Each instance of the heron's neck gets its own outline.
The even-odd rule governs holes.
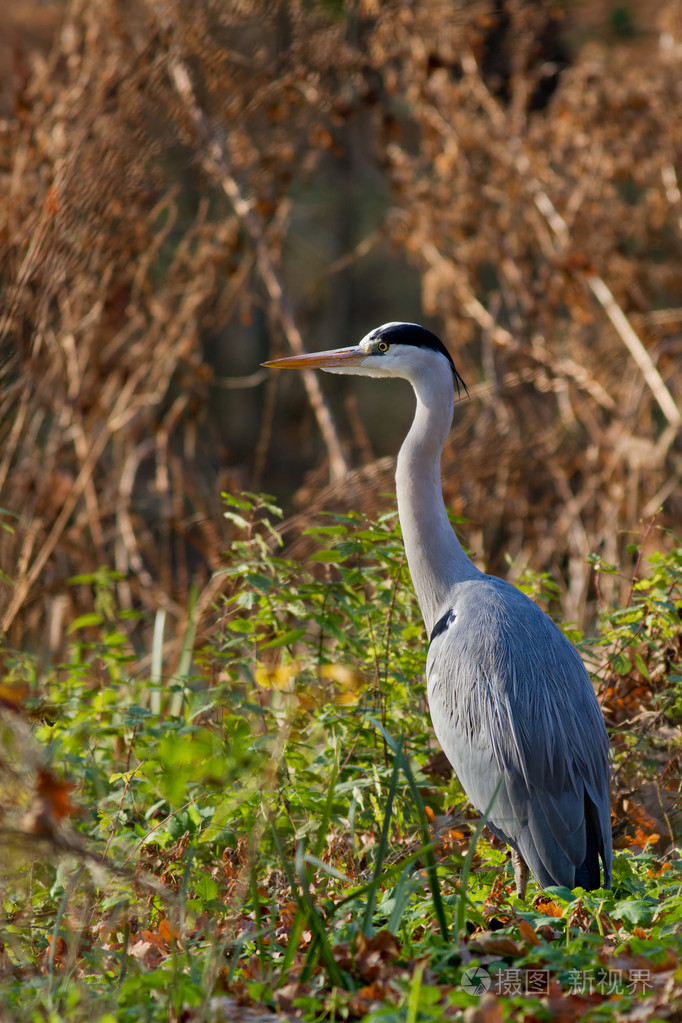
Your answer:
[[[436,379],[412,381],[417,401],[415,418],[398,456],[396,483],[399,514],[409,568],[427,630],[430,633],[438,618],[445,611],[452,584],[481,574],[464,552],[449,522],[444,504],[440,479],[441,453],[451,425],[455,393],[446,373]]]

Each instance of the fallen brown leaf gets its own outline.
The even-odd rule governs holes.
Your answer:
[[[391,963],[399,954],[399,947],[395,938],[389,931],[382,930],[372,937],[368,938],[361,934],[357,936],[355,944],[355,959],[357,971],[362,978],[371,982],[387,977]]]
[[[52,817],[58,822],[64,818],[75,813],[77,809],[70,799],[70,793],[76,788],[72,782],[57,779],[53,773],[46,769],[39,769],[36,787],[39,797],[48,804]]]
[[[166,943],[170,945],[172,941],[176,940],[180,937],[180,933],[177,929],[173,927],[167,919],[163,919],[160,923],[158,929],[159,934]]]
[[[503,1023],[503,1014],[501,1005],[498,998],[490,992],[488,992],[482,996],[478,1005],[467,1008],[464,1014],[464,1023]]]
[[[166,954],[164,950],[155,943],[141,939],[129,948],[129,954],[131,955],[149,969],[152,969],[158,966]]]
[[[533,905],[534,908],[545,915],[555,917],[561,917],[563,913],[562,907],[556,902],[550,899],[546,896],[540,895],[534,900]]]
[[[296,982],[291,982],[284,985],[276,991],[274,996],[278,1007],[284,1010],[289,1010],[293,1008],[294,1000],[309,993],[310,989],[307,985]]]
[[[533,946],[538,946],[542,944],[531,924],[526,919],[521,919],[518,924],[519,932],[524,940],[529,944]]]
[[[386,985],[375,980],[374,982],[361,988],[353,994],[350,1000],[348,1008],[351,1016],[359,1019],[365,1016],[379,1006],[385,1004],[390,993]]]
[[[525,954],[526,950],[525,946],[520,942],[514,941],[511,937],[504,935],[499,935],[489,931],[485,931],[478,934],[469,941],[469,948],[473,951],[479,951],[484,953],[493,954],[503,957],[508,957],[515,958]]]
[[[28,684],[24,682],[18,682],[14,683],[4,683],[0,684],[0,705],[14,711],[19,710],[30,694],[30,688]]]
[[[20,827],[26,833],[43,837],[51,837],[63,819],[77,812],[77,808],[69,797],[75,786],[71,782],[60,780],[48,769],[42,768],[38,772],[36,782],[36,793],[31,807],[21,820]]]
[[[385,929],[379,931],[373,936],[368,938],[364,934],[360,933],[356,936],[355,947],[356,955],[361,956],[373,952],[380,953],[384,958],[391,959],[397,958],[400,953],[400,949],[395,936]]]
[[[54,964],[55,968],[60,969],[64,964],[64,959],[68,950],[67,943],[63,937],[57,935],[56,942],[53,934],[49,934],[47,938],[48,942],[48,946],[45,952],[44,959],[46,968],[52,956],[54,948]]]

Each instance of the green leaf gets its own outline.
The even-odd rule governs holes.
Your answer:
[[[577,898],[573,891],[563,886],[548,886],[543,890],[555,898],[568,903],[574,902]]]
[[[263,574],[250,572],[245,575],[245,581],[256,589],[265,594],[269,592],[272,586],[272,581]]]
[[[632,668],[628,656],[624,653],[618,653],[613,658],[611,662],[611,667],[616,674],[623,676],[628,674]]]
[[[230,631],[245,634],[249,634],[253,633],[256,624],[253,619],[237,618],[226,621],[226,626]]]
[[[260,649],[263,650],[291,645],[303,637],[306,634],[307,628],[296,628],[288,631],[265,643],[260,644]]]
[[[650,904],[641,900],[626,900],[616,903],[610,914],[615,918],[619,919],[626,924],[631,930],[635,927],[644,928],[650,927],[653,919],[654,907]]]
[[[72,634],[80,629],[92,626],[101,625],[103,622],[103,616],[96,612],[90,612],[80,616],[71,623],[68,629],[68,634]]]
[[[197,897],[204,902],[209,902],[218,897],[219,885],[209,874],[203,872],[199,874],[194,883],[194,889]]]
[[[226,492],[222,492],[221,496],[225,504],[231,507],[237,508],[243,511],[249,511],[253,506],[253,501],[244,497],[240,497]]]
[[[303,535],[318,536],[338,536],[345,535],[348,531],[346,526],[338,524],[340,525],[328,526],[317,526],[302,530]]]
[[[633,654],[636,665],[644,679],[649,680],[650,676],[649,671],[642,657],[638,651],[634,651]]]
[[[234,512],[226,511],[223,514],[226,519],[234,524],[240,529],[246,531],[251,527],[251,523],[240,515]]]
[[[338,563],[345,561],[348,555],[348,552],[344,553],[340,550],[336,549],[326,549],[318,551],[311,555],[309,560],[314,562],[329,563],[329,564]]]

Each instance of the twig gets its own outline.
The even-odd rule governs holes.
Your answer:
[[[595,273],[585,272],[584,278],[590,290],[605,312],[639,368],[645,381],[670,424],[677,426],[682,425],[682,415],[658,371],[650,355],[603,278]],[[524,154],[517,154],[514,163],[520,174],[525,177],[533,194],[535,205],[550,227],[562,249],[568,248],[571,234],[566,223],[537,179],[530,175],[530,162]]]
[[[623,607],[629,608],[633,594],[644,550],[647,541],[657,517],[654,513],[647,524],[644,535],[638,547],[636,562],[634,568],[630,587],[627,598]]]
[[[346,253],[335,260],[326,268],[325,276],[330,276],[346,269],[365,257],[386,237],[386,231],[384,226],[380,225],[371,232],[354,247],[350,252]]]
[[[666,197],[670,205],[676,212],[678,226],[682,232],[682,217],[678,212],[681,200],[681,195],[676,172],[672,163],[668,163],[663,166],[661,170],[661,175]]]
[[[205,169],[219,181],[223,190],[230,200],[236,213],[255,245],[257,267],[290,348],[296,354],[304,354],[303,341],[285,297],[283,288],[265,239],[262,225],[250,205],[244,198],[237,183],[230,170],[224,147],[211,133],[205,116],[196,100],[187,68],[176,59],[170,64],[170,74],[178,92],[185,103],[196,131],[203,140],[205,147],[203,162]],[[304,370],[303,379],[310,402],[328,451],[331,479],[336,482],[345,476],[348,469],[331,413],[320,388],[318,378],[312,370]]]
[[[585,274],[585,280],[596,299],[601,304],[614,327],[631,354],[660,407],[670,424],[679,427],[682,423],[682,415],[653,362],[649,353],[638,336],[603,279],[595,274]]]
[[[456,292],[464,312],[488,332],[493,341],[500,347],[510,347],[514,345],[514,337],[509,331],[497,324],[492,315],[475,296],[467,281],[463,279],[464,275],[456,273],[452,262],[444,257],[435,244],[428,242],[422,246],[421,253],[430,266],[438,269],[442,274],[447,276],[448,281]]]
[[[616,331],[634,359],[654,397],[669,422],[677,427],[682,426],[682,416],[647,350],[602,277],[594,273],[584,272],[584,278],[593,295],[602,307]],[[533,175],[528,157],[516,147],[508,146],[504,150],[512,164],[524,180],[532,195],[535,205],[554,235],[560,249],[567,249],[571,240],[570,230],[565,220],[558,211],[537,177]],[[470,54],[464,66],[472,81],[477,97],[484,103],[493,123],[499,127],[503,122],[503,115],[484,83],[474,56]],[[664,179],[669,198],[674,191],[668,174],[668,179]]]
[[[105,869],[111,876],[120,878],[167,898],[173,898],[174,894],[169,888],[154,878],[115,864],[110,860],[102,859],[100,855],[81,844],[80,838],[72,840],[67,836],[56,832],[48,834],[33,834],[20,829],[2,828],[0,832],[0,844],[19,842],[26,845],[28,851],[34,855],[36,843],[42,843],[56,852],[72,855],[89,864],[95,869]],[[39,858],[44,861],[45,856]]]
[[[94,469],[110,438],[111,430],[105,425],[91,446],[87,459],[82,464],[81,469],[69,492],[63,506],[30,569],[23,577],[18,580],[10,603],[2,619],[0,631],[7,632],[29,592],[59,541],[75,507],[93,473]]]
[[[212,380],[212,385],[226,389],[248,389],[259,385],[267,379],[268,375],[267,369],[261,369],[249,375],[237,377],[217,377]]]

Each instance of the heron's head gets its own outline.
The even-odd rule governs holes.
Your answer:
[[[398,377],[413,381],[422,374],[450,371],[457,391],[466,386],[457,371],[451,356],[439,338],[429,330],[417,324],[402,322],[390,322],[370,331],[356,346],[272,360],[262,365],[278,368],[317,368],[333,373],[380,377]]]

